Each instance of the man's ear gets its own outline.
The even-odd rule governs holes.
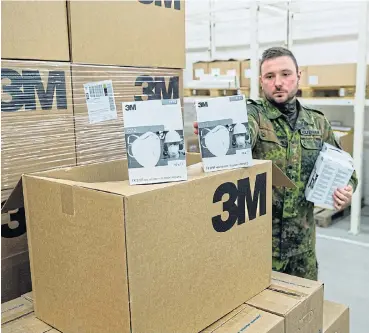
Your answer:
[[[297,74],[298,81],[300,81],[301,75],[301,71],[299,70],[298,69]]]

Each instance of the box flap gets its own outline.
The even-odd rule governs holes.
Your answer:
[[[272,168],[272,175],[273,179],[272,180],[272,184],[277,187],[282,187],[293,188],[293,189],[297,188],[295,184],[288,178],[278,166],[273,163]]]
[[[311,294],[323,286],[323,283],[319,281],[315,281],[307,279],[304,279],[294,276],[278,272],[272,271],[271,282],[278,286],[290,288],[299,292],[306,294]]]

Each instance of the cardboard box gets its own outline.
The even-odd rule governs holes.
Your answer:
[[[145,100],[174,99],[183,97],[183,79],[182,70],[170,69],[140,68],[107,66],[72,65],[73,81],[73,92],[77,158],[77,165],[95,163],[126,158],[126,151],[122,103]],[[115,116],[101,122],[91,121],[86,98],[86,85],[100,85],[105,82],[109,98],[112,112]]]
[[[2,42],[1,53],[2,59],[16,59],[65,61],[69,61],[69,52],[68,31],[66,1],[2,1],[1,6],[1,38]]]
[[[354,135],[353,131],[346,131],[338,130],[334,130],[334,133],[343,150],[353,156],[353,145]]]
[[[324,300],[323,321],[323,333],[349,333],[350,330],[349,325],[350,320],[349,319],[349,312],[350,312],[348,307],[344,305]]]
[[[33,303],[21,297],[15,299],[8,302],[4,303],[1,304],[1,323],[2,325],[21,317],[28,314],[32,313],[34,309],[33,304]]]
[[[243,167],[247,167],[252,165],[252,158],[251,139],[248,124],[246,101],[243,95],[232,96],[212,98],[207,99],[196,102],[197,122],[198,122],[200,147],[204,169],[206,172]]]
[[[334,209],[333,194],[336,189],[347,185],[354,171],[353,158],[346,152],[334,146],[324,143],[323,147],[316,161],[305,190],[305,196],[307,200],[312,202],[317,206],[327,209]]]
[[[199,333],[218,333],[241,332],[246,331],[249,333],[284,333],[284,319],[275,315],[244,304]]]
[[[23,173],[30,173],[54,168],[72,166],[76,164],[74,125],[70,73],[70,65],[65,63],[26,61],[18,61],[2,60],[2,75],[1,86],[2,90],[1,105],[1,133],[2,151],[1,172],[2,190],[14,188]]]
[[[307,70],[308,78],[308,85],[314,87],[333,87],[352,86],[356,86],[356,64],[336,64],[334,65],[320,65],[308,66]],[[367,71],[367,82],[369,82],[369,65]]]
[[[272,272],[272,285],[253,298],[246,302],[247,304],[257,308],[277,315],[285,318],[285,333],[316,333],[322,330],[323,324],[323,284],[320,282],[313,281],[275,272]]]
[[[304,88],[308,87],[308,75],[307,70],[308,72],[308,67],[306,66],[299,66],[299,70],[301,73],[301,75],[299,85],[300,88]]]
[[[185,1],[172,0],[172,1],[72,1],[68,2],[71,43],[71,49],[72,61],[77,63],[130,66],[142,66],[172,68],[185,68]]]
[[[22,297],[31,302],[33,302],[33,295],[32,291],[30,292],[29,292],[25,294],[22,295]]]
[[[40,320],[36,318],[34,312],[19,318],[2,326],[2,332],[5,333],[56,333],[58,332],[45,323]]]
[[[193,63],[193,80],[197,80],[198,79],[205,74],[209,74],[209,62],[203,61],[198,61],[200,62]]]
[[[26,175],[16,189],[23,186],[29,237],[35,310],[37,317],[59,330],[72,333],[84,330],[92,333],[104,331],[117,332],[198,332],[217,320],[269,285],[271,269],[271,216],[272,185],[289,187],[293,185],[283,173],[273,167],[270,161],[255,161],[254,167],[204,174],[199,163],[188,167],[189,181],[178,183],[128,186],[127,160],[123,160]],[[249,209],[240,209],[238,215],[232,213],[226,221],[222,201],[223,193],[246,193],[238,203]],[[198,162],[199,158],[192,154],[187,161]],[[6,205],[11,206],[16,197],[12,195]]]
[[[249,59],[247,60],[241,61],[241,66],[240,79],[240,83],[241,87],[250,87],[251,70],[250,67],[250,61]]]
[[[187,180],[186,153],[184,138],[183,122],[180,99],[173,99],[171,100],[158,100],[123,103],[123,111],[124,115],[126,148],[128,152],[128,168],[129,180],[131,185],[158,183],[173,181]]]
[[[240,79],[241,66],[241,62],[237,60],[229,59],[231,60],[216,60],[209,62],[209,74],[210,74],[214,76],[224,75],[231,76],[235,76]]]

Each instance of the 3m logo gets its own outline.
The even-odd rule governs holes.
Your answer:
[[[173,8],[173,4],[175,10],[179,10],[181,9],[180,2],[179,0],[142,0],[138,0],[140,3],[148,5],[153,4],[156,6],[162,7],[163,2],[164,3],[164,7],[167,8]]]
[[[237,185],[232,182],[227,182],[220,185],[216,190],[213,196],[213,203],[221,202],[226,195],[229,199],[223,202],[223,212],[227,212],[228,216],[226,220],[222,220],[222,215],[213,216],[212,220],[213,228],[218,232],[225,232],[231,229],[236,222],[240,225],[246,222],[246,205],[247,207],[249,221],[254,220],[257,216],[257,209],[259,205],[259,216],[266,215],[266,199],[267,191],[266,189],[267,173],[261,173],[256,176],[255,184],[253,193],[251,192],[250,179],[248,178],[241,179],[237,181]]]
[[[135,86],[142,86],[142,95],[135,95],[134,98],[135,101],[144,101],[143,96],[147,96],[149,100],[172,99],[179,99],[179,77],[169,77],[169,83],[167,79],[167,83],[164,77],[153,77],[145,75],[136,78]]]
[[[206,107],[208,107],[208,102],[199,102],[198,105],[199,108]]]
[[[56,100],[56,106],[58,110],[63,110],[67,109],[66,84],[64,71],[48,71],[48,75],[47,80],[42,80],[39,70],[24,70],[20,73],[13,69],[2,68],[1,71],[2,96],[1,111],[6,112],[14,112],[24,108],[26,110],[36,110],[36,94],[42,110],[49,110],[53,109],[54,101],[54,97]],[[47,84],[46,89],[45,88],[45,83]]]
[[[136,104],[132,104],[130,105],[126,105],[125,107],[125,111],[132,111],[136,110]]]

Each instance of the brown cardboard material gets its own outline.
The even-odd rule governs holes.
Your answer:
[[[8,302],[4,303],[1,304],[1,323],[2,325],[21,317],[25,315],[29,314],[33,312],[33,303],[21,297],[15,299]]]
[[[241,66],[240,79],[240,83],[241,87],[250,87],[250,82],[251,72],[250,65],[250,61],[249,59],[247,60],[241,61]]]
[[[308,66],[307,70],[308,78],[308,85],[314,87],[333,87],[356,86],[356,64],[335,64],[333,65],[322,65]],[[367,74],[367,82],[369,82],[369,67],[368,65]]]
[[[348,306],[324,300],[323,321],[323,333],[349,333],[350,329],[349,328],[349,321],[350,323],[349,316],[350,312]]]
[[[313,281],[275,272],[272,272],[272,280],[271,286],[253,298],[246,302],[247,304],[263,310],[280,316],[285,318],[285,333],[294,333],[298,332],[305,333],[315,333],[322,329],[323,325],[323,284],[320,282]]]
[[[62,61],[69,61],[69,52],[68,31],[66,1],[2,1],[1,6],[1,21],[2,59],[24,59]]]
[[[72,166],[76,164],[74,128],[73,111],[71,91],[70,68],[69,64],[53,62],[21,61],[2,60],[1,136],[2,148],[1,174],[2,190],[14,188],[23,173],[30,173],[60,167]]]
[[[193,79],[195,80],[199,79],[201,75],[208,74],[209,74],[209,62],[205,61],[198,61],[200,62],[193,63]]]
[[[217,333],[240,332],[246,331],[250,333],[284,333],[284,319],[278,316],[252,307],[245,304],[236,309],[199,333]]]
[[[136,100],[158,99],[183,98],[183,79],[182,70],[170,69],[139,68],[108,66],[100,66],[72,65],[73,94],[76,138],[77,162],[78,165],[91,163],[95,163],[126,158],[126,149],[124,137],[124,127],[122,105],[123,102],[132,102]],[[98,82],[111,79],[113,88],[117,114],[117,120],[110,120],[98,123],[90,123],[89,118],[84,88],[84,84],[94,82]]]
[[[208,63],[209,70],[209,74],[214,75],[234,75],[238,78],[240,79],[241,63],[239,60],[229,60],[225,61],[217,60]]]
[[[185,1],[106,1],[102,2],[94,1],[68,1],[70,28],[72,61],[77,63],[134,66],[144,66],[170,68],[185,68]]]
[[[347,152],[352,156],[353,156],[353,146],[354,134],[352,130],[351,132],[347,132],[347,133],[339,137],[339,142],[343,150]]]
[[[22,295],[22,297],[31,302],[33,302],[33,295],[32,291],[30,292],[29,292],[25,294]]]
[[[200,331],[268,286],[270,282],[271,252],[271,224],[272,166],[270,161],[255,161],[254,167],[204,174],[200,163],[188,166],[189,180],[185,182],[138,186],[128,186],[126,161],[115,161],[98,164],[64,169],[23,176],[23,180],[31,259],[35,312],[40,319],[59,330],[72,333],[79,332],[81,327],[90,332],[110,331],[115,332],[165,332]],[[211,219],[222,212],[223,206],[221,202],[212,203],[214,195],[220,185],[248,178],[253,192],[256,178],[261,197],[266,198],[265,205],[248,200],[249,214],[257,206],[256,218],[240,225],[235,225],[226,232],[216,232]],[[159,199],[160,205],[154,204]]]
[[[299,87],[302,88],[306,88],[308,85],[308,76],[307,72],[308,68],[307,66],[299,66],[299,70],[301,74],[299,83]]]
[[[40,320],[36,318],[35,314],[33,312],[29,314],[6,324],[2,328],[2,332],[5,333],[44,333],[49,332],[47,333],[58,332],[45,323]]]

